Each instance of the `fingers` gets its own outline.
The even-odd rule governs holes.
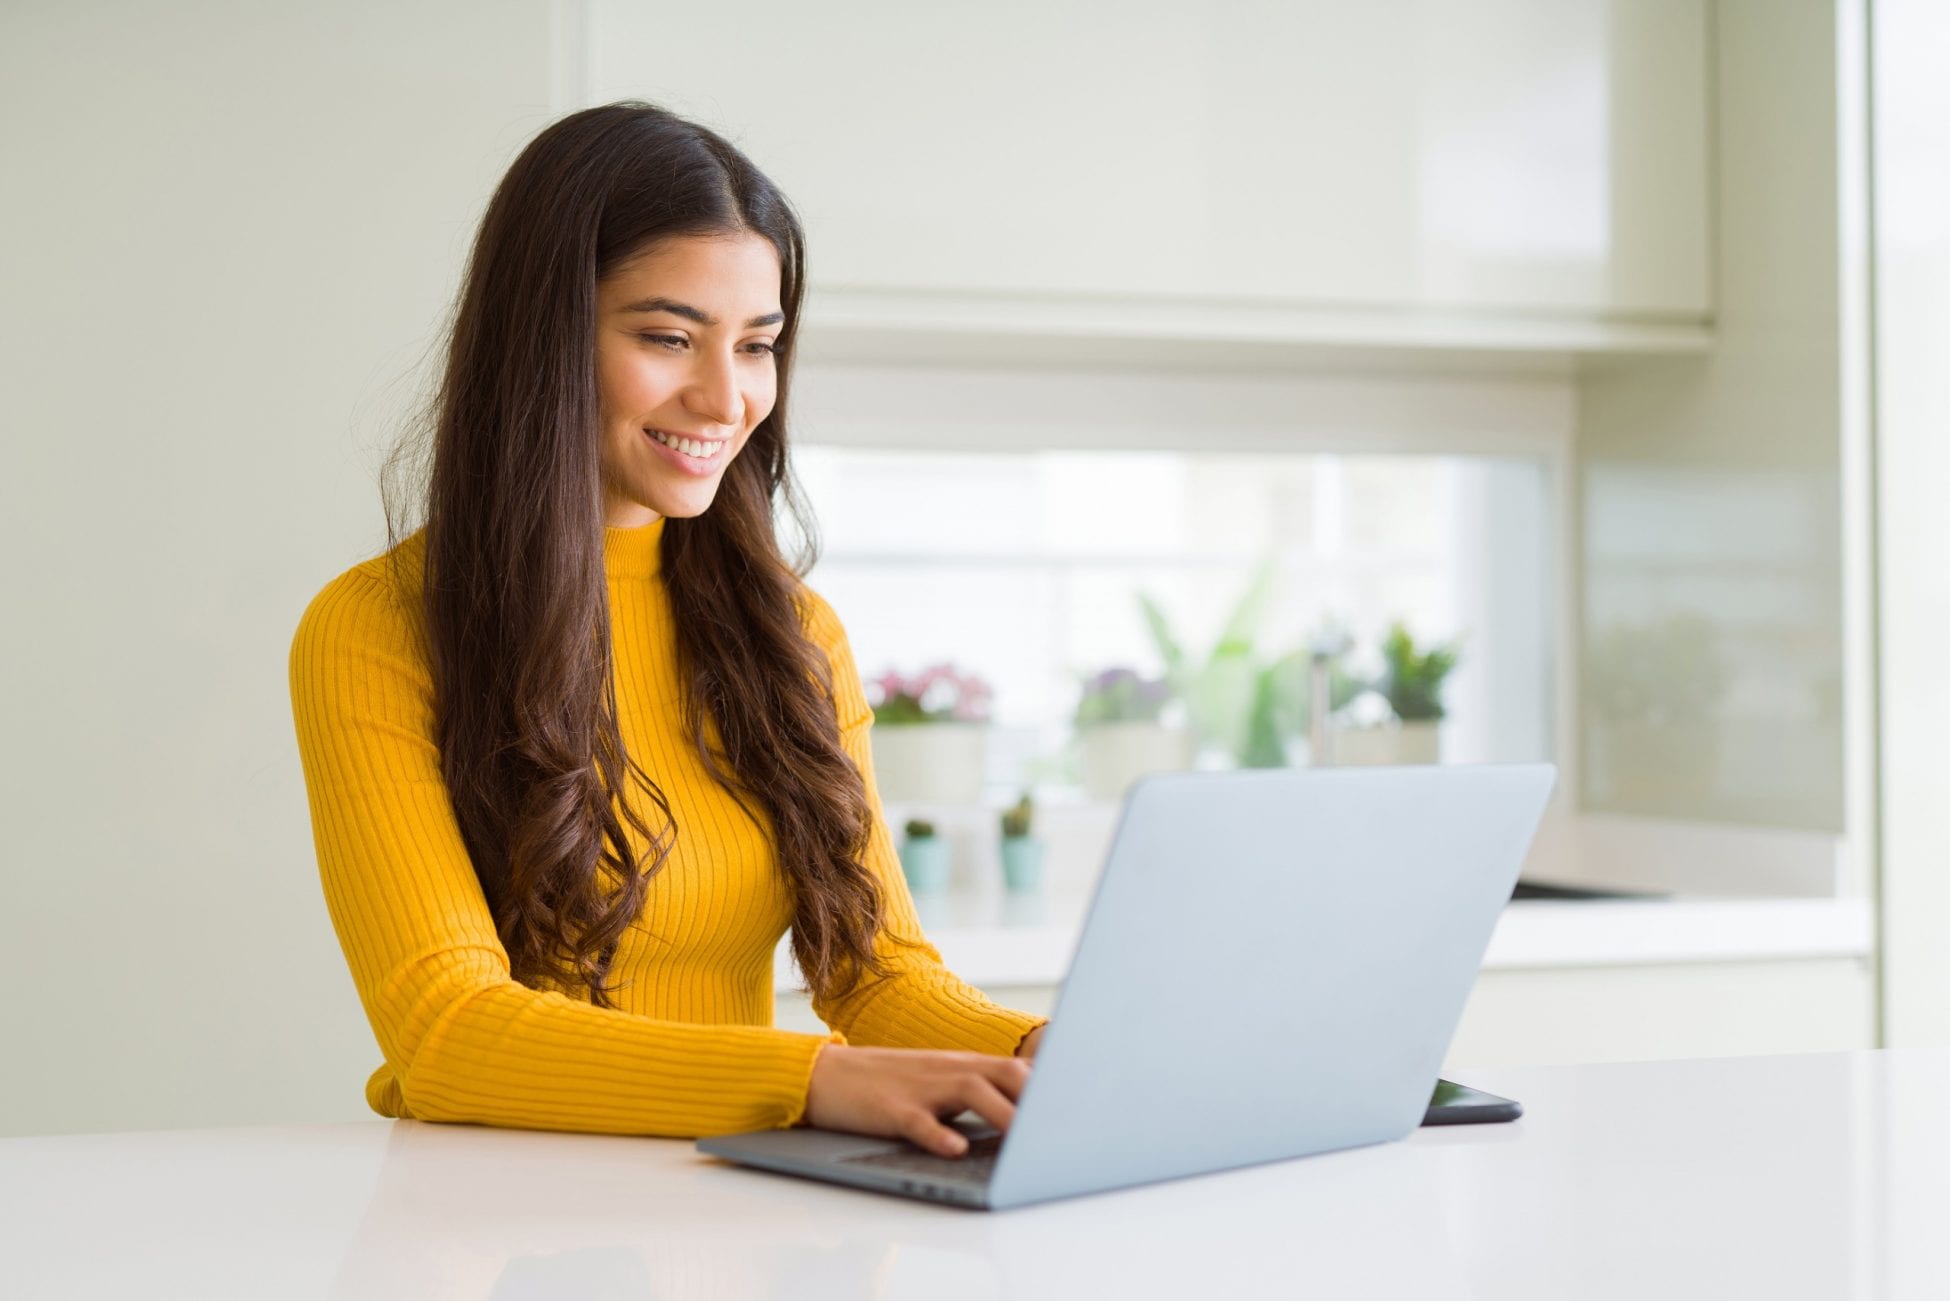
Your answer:
[[[950,1118],[969,1110],[998,1131],[1006,1132],[1012,1124],[1016,1111],[1015,1101],[1026,1079],[1026,1072],[1012,1069],[994,1072],[994,1079],[979,1074],[967,1077],[945,1105],[936,1109],[929,1119],[934,1123],[918,1126],[927,1137],[920,1145],[941,1155],[958,1156],[964,1154],[968,1145],[965,1136],[954,1126],[942,1123],[943,1114]]]
[[[1031,1063],[1029,1059],[1008,1057],[984,1057],[979,1060],[985,1078],[1011,1101],[1018,1100],[1030,1077]]]
[[[985,1121],[999,1130],[1006,1131],[1013,1119],[1016,1109],[1015,1104],[998,1087],[986,1080],[978,1079],[971,1082],[961,1099],[963,1107],[974,1111]]]
[[[1032,1069],[1029,1060],[976,1053],[924,1050],[864,1048],[836,1045],[825,1048],[815,1057],[805,1113],[815,1127],[902,1137],[923,1149],[949,1158],[966,1154],[967,1137],[943,1120],[968,1109],[1001,1132],[1008,1129]]]
[[[900,1128],[902,1136],[921,1148],[941,1156],[956,1157],[965,1154],[968,1146],[965,1134],[944,1121],[969,1110],[997,1130],[1007,1132],[1016,1112],[1015,1100],[1027,1078],[1026,1063],[1001,1058],[996,1067],[981,1061],[979,1070],[958,1076],[932,1107],[908,1114]]]
[[[952,1158],[963,1155],[967,1148],[967,1140],[960,1132],[942,1122],[932,1113],[923,1108],[908,1113],[900,1126],[901,1136],[918,1147],[940,1156]]]

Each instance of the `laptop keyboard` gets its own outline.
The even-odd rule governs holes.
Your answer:
[[[891,1171],[946,1178],[956,1178],[986,1181],[992,1176],[1003,1138],[1000,1133],[971,1140],[966,1154],[957,1158],[941,1157],[910,1146],[845,1158],[843,1164],[861,1165]]]

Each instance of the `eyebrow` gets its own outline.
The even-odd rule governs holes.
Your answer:
[[[717,318],[695,307],[666,298],[654,297],[626,305],[620,310],[625,313],[666,312],[706,326],[715,326],[719,323]],[[747,329],[783,323],[784,317],[782,311],[751,318],[744,324]]]

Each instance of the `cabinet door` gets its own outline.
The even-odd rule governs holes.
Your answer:
[[[1150,0],[1054,0],[936,5],[860,0],[836,8],[769,1],[681,8],[590,0],[588,83],[597,102],[634,95],[664,104],[725,131],[783,186],[807,220],[815,282],[827,289],[1124,296],[1279,303],[1701,316],[1708,308],[1706,0],[1426,0],[1219,0],[1196,6]]]

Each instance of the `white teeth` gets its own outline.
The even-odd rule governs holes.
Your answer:
[[[680,437],[674,437],[657,430],[649,430],[653,438],[686,454],[701,459],[708,459],[715,455],[722,443],[703,443]]]

